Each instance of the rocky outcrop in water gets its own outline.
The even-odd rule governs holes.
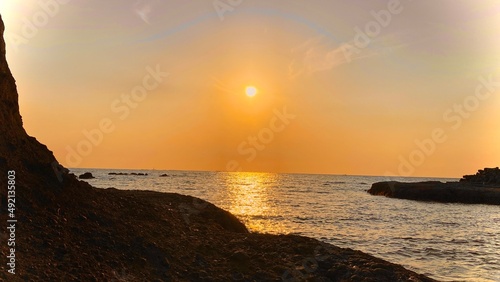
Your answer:
[[[487,186],[493,186],[500,187],[500,171],[499,167],[494,167],[496,168],[485,168],[481,170],[478,170],[477,174],[471,175],[464,175],[462,179],[460,179],[460,182]]]
[[[432,181],[408,183],[393,181],[389,181],[374,183],[367,192],[373,195],[380,195],[395,198],[422,201],[431,201],[447,203],[484,204],[500,205],[500,185],[492,183],[491,179],[496,175],[497,168],[490,170],[481,170],[478,174],[470,177],[464,176],[465,180],[458,182],[448,182],[444,183],[439,181]],[[488,186],[484,186],[484,181],[478,182],[476,181],[488,179]]]
[[[85,173],[84,173],[80,175],[79,174],[79,179],[92,179],[96,178],[91,174],[93,173],[87,172]]]
[[[34,138],[28,136],[23,128],[18,105],[18,96],[14,79],[9,70],[5,57],[5,45],[2,39],[0,43],[0,181],[1,208],[0,221],[3,225],[10,219],[15,219],[14,245],[8,246],[5,239],[0,246],[0,281],[281,281],[434,281],[429,278],[396,265],[357,251],[335,247],[310,238],[287,235],[278,236],[249,233],[244,225],[235,216],[205,201],[184,195],[141,191],[122,191],[115,189],[98,189],[78,180],[57,162],[52,153]],[[7,209],[7,183],[10,191],[15,191],[15,208]],[[0,19],[0,30],[3,35],[4,26]],[[7,174],[14,176],[7,182]]]
[[[137,176],[148,176],[148,173],[134,173],[136,172],[131,173],[117,172],[119,173],[114,172],[111,172],[107,174],[109,175],[126,176],[130,175]]]

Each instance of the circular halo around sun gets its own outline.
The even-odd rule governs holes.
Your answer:
[[[252,97],[256,95],[258,91],[256,87],[252,86],[247,86],[245,90],[245,92],[248,97]]]

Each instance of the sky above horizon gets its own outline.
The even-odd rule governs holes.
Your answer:
[[[1,1],[0,10],[6,29],[7,58],[18,86],[20,107],[26,132],[48,146],[62,164],[68,167],[282,172],[375,175],[460,177],[481,168],[500,166],[500,36],[500,1],[439,1],[377,0],[351,5],[352,1],[271,1],[247,0],[183,1],[135,0],[131,1],[27,0],[23,1]],[[258,92],[252,96],[245,93],[250,85]]]

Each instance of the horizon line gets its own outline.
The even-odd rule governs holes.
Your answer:
[[[462,177],[436,176],[419,176],[417,175],[413,176],[409,176],[389,175],[391,176],[383,175],[373,175],[353,174],[331,173],[325,173],[315,172],[317,173],[309,172],[281,172],[259,171],[232,171],[218,170],[184,169],[157,169],[153,168],[149,169],[145,168],[101,168],[93,167],[95,168],[87,167],[75,167],[73,168],[67,167],[70,171],[75,169],[82,170],[122,170],[149,171],[172,171],[195,172],[205,172],[228,173],[251,173],[284,174],[311,175],[320,175],[343,176],[350,176],[373,177],[401,178],[426,178],[457,179],[461,179]]]

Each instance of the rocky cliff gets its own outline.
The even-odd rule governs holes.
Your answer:
[[[22,125],[22,119],[19,111],[18,96],[15,81],[9,69],[6,59],[6,48],[3,36],[0,45],[0,123],[0,170],[4,176],[1,178],[2,184],[6,183],[7,179],[5,175],[7,171],[15,171],[18,184],[17,190],[18,194],[30,201],[30,199],[43,199],[48,200],[52,198],[57,191],[63,187],[65,181],[72,181],[66,170],[60,166],[50,150],[48,150],[46,146],[40,143],[34,138],[27,135]],[[7,189],[1,189],[2,199],[5,199]],[[3,23],[0,19],[0,30],[3,34],[5,28]],[[1,207],[5,207],[5,202],[3,202]]]
[[[246,228],[237,218],[207,202],[188,196],[141,191],[121,191],[114,189],[98,189],[78,180],[58,163],[51,152],[34,138],[28,136],[22,126],[15,81],[10,72],[5,57],[5,42],[0,42],[0,129],[1,213],[0,220],[3,232],[8,219],[16,219],[15,230],[9,229],[9,234],[2,233],[0,261],[0,281],[264,281],[399,281],[434,281],[429,278],[415,273],[397,265],[373,257],[358,251],[340,248],[308,238],[296,236],[278,236],[249,233]],[[15,191],[15,201],[8,209],[7,192]],[[11,243],[13,237],[15,245],[7,245],[7,238]],[[3,33],[4,27],[0,19],[0,28]],[[12,176],[7,189],[8,175]]]

